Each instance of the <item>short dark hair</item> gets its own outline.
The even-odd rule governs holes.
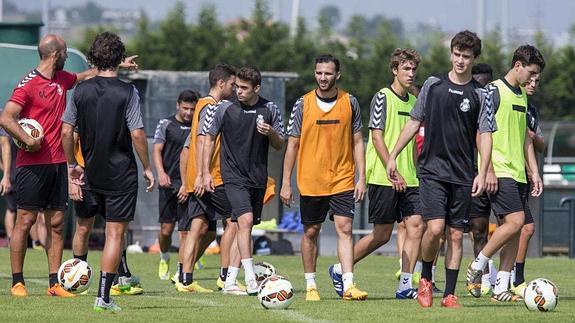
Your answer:
[[[330,54],[322,54],[318,56],[317,56],[315,60],[315,63],[316,65],[320,63],[327,63],[332,62],[334,63],[336,68],[336,72],[339,72],[340,70],[340,61],[334,56]]]
[[[483,74],[489,74],[492,78],[493,73],[493,69],[492,68],[489,64],[483,63],[477,63],[479,64],[475,64],[472,68],[472,75]]]
[[[261,74],[259,70],[255,67],[250,65],[251,66],[245,66],[240,68],[237,73],[237,78],[243,81],[249,81],[254,87],[258,85],[261,85]]]
[[[87,55],[87,58],[90,63],[99,70],[105,70],[116,69],[126,56],[126,52],[125,47],[119,36],[111,32],[103,32],[97,35],[90,48]]]
[[[539,50],[535,47],[531,45],[526,44],[519,47],[515,50],[512,61],[511,67],[513,67],[517,61],[521,62],[523,66],[526,66],[534,64],[539,66],[542,72],[546,64],[543,56]]]
[[[452,39],[450,49],[452,53],[454,49],[463,50],[472,50],[475,58],[481,54],[481,49],[482,45],[481,41],[477,35],[477,34],[468,30],[457,33]]]
[[[421,58],[415,49],[407,48],[398,48],[394,50],[391,56],[389,66],[391,70],[400,67],[398,66],[407,61],[411,61],[417,65],[421,62]]]
[[[177,100],[178,104],[182,103],[183,102],[193,103],[198,101],[200,96],[198,92],[191,90],[183,90],[179,95]]]
[[[226,81],[232,76],[236,76],[236,70],[233,66],[226,64],[217,64],[209,73],[209,81],[210,87],[214,87],[217,83],[219,80]]]

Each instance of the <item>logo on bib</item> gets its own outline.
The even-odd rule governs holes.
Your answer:
[[[463,112],[468,112],[470,109],[470,102],[468,98],[464,98],[460,105],[460,110]]]

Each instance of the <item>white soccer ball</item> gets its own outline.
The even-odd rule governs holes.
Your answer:
[[[265,262],[259,262],[254,264],[254,271],[258,285],[259,287],[263,281],[271,276],[276,274],[276,271],[274,266],[269,263]]]
[[[92,270],[88,263],[79,259],[70,259],[62,263],[58,271],[58,279],[62,287],[69,292],[76,294],[81,293],[88,289],[91,283],[92,277]]]
[[[263,307],[267,309],[287,309],[295,299],[292,285],[286,278],[276,275],[272,275],[263,281],[258,293],[258,299]]]
[[[38,138],[44,135],[44,131],[43,128],[36,120],[32,119],[28,119],[24,118],[25,119],[20,119],[18,122],[19,124],[26,133],[30,136],[34,138]],[[15,138],[13,138],[14,141],[17,146],[21,149],[25,150],[27,149],[27,145],[22,142],[21,142]]]
[[[557,288],[555,284],[549,280],[544,278],[539,278],[530,282],[525,289],[524,294],[524,301],[527,308],[532,311],[540,311],[545,312],[554,310],[557,304],[558,298],[558,292]]]

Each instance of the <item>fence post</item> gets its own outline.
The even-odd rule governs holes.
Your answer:
[[[569,258],[575,258],[575,196],[570,196],[568,197],[563,197],[560,201],[560,205],[562,208],[564,204],[569,203]]]

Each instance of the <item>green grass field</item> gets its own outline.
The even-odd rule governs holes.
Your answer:
[[[11,282],[9,255],[8,249],[0,249],[0,322],[18,321],[23,322],[52,322],[67,321],[86,322],[107,320],[137,322],[207,321],[314,322],[358,321],[371,322],[393,321],[400,322],[436,321],[441,322],[453,321],[490,322],[539,322],[543,320],[558,322],[575,322],[575,283],[571,276],[575,267],[575,261],[564,258],[529,259],[526,268],[527,280],[543,276],[557,283],[560,296],[559,304],[555,311],[547,313],[530,312],[521,304],[492,304],[488,298],[475,299],[464,294],[464,272],[459,275],[458,291],[464,308],[457,310],[439,308],[439,299],[435,298],[433,308],[421,309],[416,301],[398,301],[393,298],[397,283],[393,274],[397,268],[397,260],[391,257],[377,256],[368,257],[356,267],[356,282],[359,287],[369,292],[369,299],[364,302],[346,302],[337,298],[326,272],[328,265],[335,261],[335,257],[320,257],[317,280],[322,298],[322,302],[306,303],[303,299],[304,282],[300,258],[272,256],[257,258],[274,264],[278,272],[290,279],[296,291],[296,300],[288,310],[272,311],[263,309],[255,297],[234,297],[219,293],[207,294],[184,294],[176,292],[171,283],[158,280],[157,275],[158,255],[129,255],[128,261],[133,273],[141,277],[145,291],[144,295],[115,297],[116,302],[125,310],[115,316],[110,313],[96,313],[91,310],[95,294],[93,287],[88,296],[83,296],[72,299],[61,299],[44,296],[47,285],[46,260],[44,252],[28,250],[24,273],[31,296],[21,299],[13,298],[8,294]],[[218,272],[219,257],[210,255],[205,269],[196,271],[195,276],[202,286],[214,288]],[[88,259],[95,272],[99,272],[99,252],[91,252]],[[438,269],[438,286],[443,287],[443,271]],[[99,275],[95,274],[92,284],[96,286]],[[71,257],[71,252],[66,250],[64,259]],[[465,267],[471,259],[464,259]]]

